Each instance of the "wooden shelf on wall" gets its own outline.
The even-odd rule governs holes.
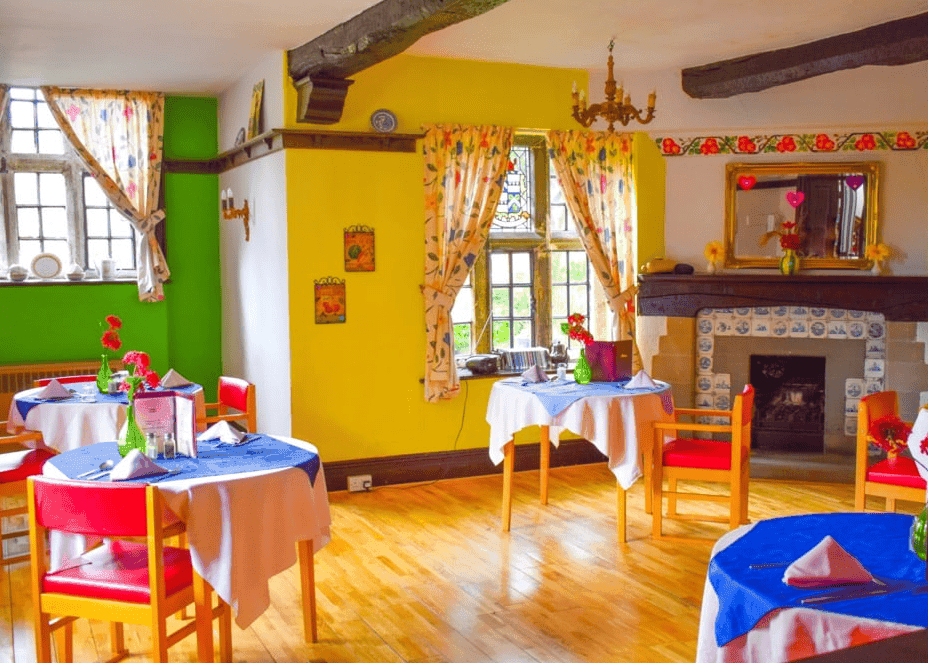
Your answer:
[[[400,134],[386,133],[273,129],[210,159],[200,160],[168,159],[164,160],[164,171],[170,173],[203,174],[218,174],[283,149],[330,149],[352,151],[366,151],[412,153],[416,152],[416,142],[423,134]]]
[[[639,315],[682,317],[694,317],[702,308],[728,308],[785,305],[861,310],[883,313],[888,321],[928,321],[928,277],[914,276],[834,275],[729,274],[707,275],[644,274],[639,276],[638,311]]]

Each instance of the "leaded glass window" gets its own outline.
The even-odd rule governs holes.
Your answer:
[[[491,231],[502,231],[517,232],[534,231],[534,162],[531,147],[516,145],[510,151],[509,164]]]

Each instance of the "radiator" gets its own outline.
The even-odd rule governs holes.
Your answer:
[[[78,361],[46,363],[0,365],[0,417],[5,421],[13,394],[32,387],[35,379],[68,375],[93,374],[99,370],[100,360]],[[114,360],[110,362],[112,370],[120,370],[123,362]]]

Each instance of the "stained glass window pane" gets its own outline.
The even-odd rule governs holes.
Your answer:
[[[513,146],[510,151],[508,169],[504,178],[503,188],[494,221],[491,227],[491,231],[525,232],[534,230],[534,207],[533,203],[534,171],[531,148],[527,146]]]

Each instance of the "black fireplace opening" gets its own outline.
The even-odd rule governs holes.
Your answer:
[[[752,422],[752,447],[761,450],[803,452],[824,452],[825,388],[825,357],[784,355],[750,355],[750,381],[755,390],[755,407]]]

